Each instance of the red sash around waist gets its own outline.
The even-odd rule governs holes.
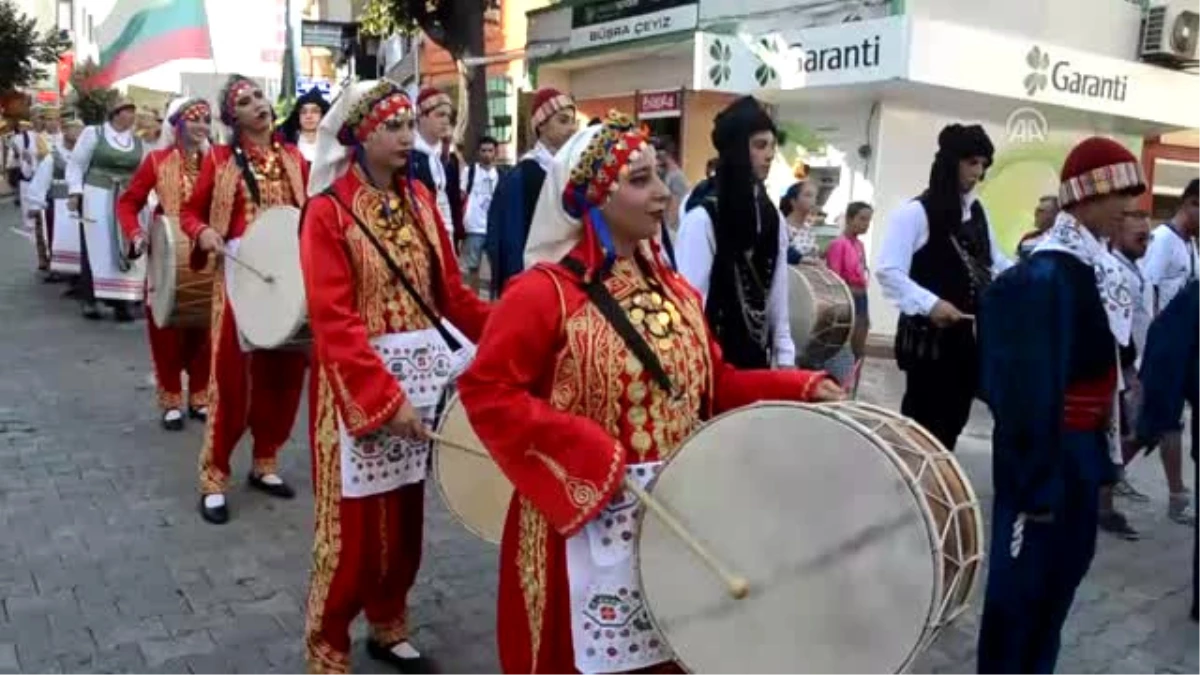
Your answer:
[[[1113,400],[1118,380],[1116,368],[1111,368],[1102,376],[1095,379],[1073,382],[1068,385],[1064,398],[1064,410],[1063,415],[1064,427],[1069,431],[1091,431],[1107,429],[1113,410]]]

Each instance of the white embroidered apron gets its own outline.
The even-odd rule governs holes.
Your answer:
[[[442,324],[463,346],[457,351],[452,351],[436,328],[387,334],[371,339],[371,346],[381,358],[388,372],[396,378],[404,391],[408,402],[420,415],[428,428],[435,428],[439,404],[445,391],[466,367],[474,356],[474,346],[450,323],[443,320]],[[412,441],[394,436],[383,430],[357,438],[350,434],[344,422],[339,416],[340,459],[343,497],[354,498],[384,493],[425,479],[431,445],[430,441]]]
[[[611,673],[639,669],[672,660],[675,656],[651,622],[637,576],[635,549],[637,512],[640,506],[636,496],[622,489],[613,500],[577,534],[567,540],[567,559],[575,666],[582,673]],[[628,465],[625,475],[645,487],[661,468],[663,461]]]

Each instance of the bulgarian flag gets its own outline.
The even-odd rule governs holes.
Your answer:
[[[106,87],[121,79],[177,59],[191,58],[212,59],[212,49],[204,0],[117,0],[114,8],[98,29],[98,41],[100,53],[100,69],[89,81],[89,86]]]

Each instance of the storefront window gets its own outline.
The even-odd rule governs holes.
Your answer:
[[[488,127],[488,134],[494,137],[500,144],[506,144],[512,142],[512,117],[509,113],[508,108],[509,101],[512,95],[512,80],[507,77],[500,76],[488,78],[488,87],[487,98],[489,122]]]

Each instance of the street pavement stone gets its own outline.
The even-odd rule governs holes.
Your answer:
[[[7,202],[0,207],[0,360],[5,366],[0,382],[0,672],[302,672],[303,628],[312,539],[312,502],[305,405],[282,457],[282,472],[299,491],[294,502],[273,500],[248,490],[243,480],[249,468],[249,448],[244,442],[234,457],[235,480],[229,496],[234,520],[223,528],[204,524],[197,515],[196,468],[203,427],[192,423],[184,433],[170,434],[159,429],[143,323],[84,322],[73,303],[59,298],[62,286],[43,284],[33,272],[33,247],[28,238],[13,231],[15,211]],[[1130,479],[1153,498],[1147,505],[1123,504],[1144,538],[1133,544],[1101,535],[1096,560],[1080,591],[1063,636],[1061,672],[1198,672],[1197,630],[1186,618],[1190,600],[1191,530],[1167,521],[1161,467],[1153,457],[1131,466]],[[423,566],[411,598],[414,639],[447,672],[492,672],[498,669],[494,644],[497,549],[472,538],[446,511],[430,485]],[[982,597],[982,578],[969,611],[946,628],[913,665],[914,672],[972,672]],[[986,514],[990,501],[990,418],[978,404],[956,454],[972,480]],[[904,379],[890,363],[872,360],[865,369],[859,397],[896,410]],[[365,623],[355,622],[354,668],[360,672],[389,672],[364,654]]]

